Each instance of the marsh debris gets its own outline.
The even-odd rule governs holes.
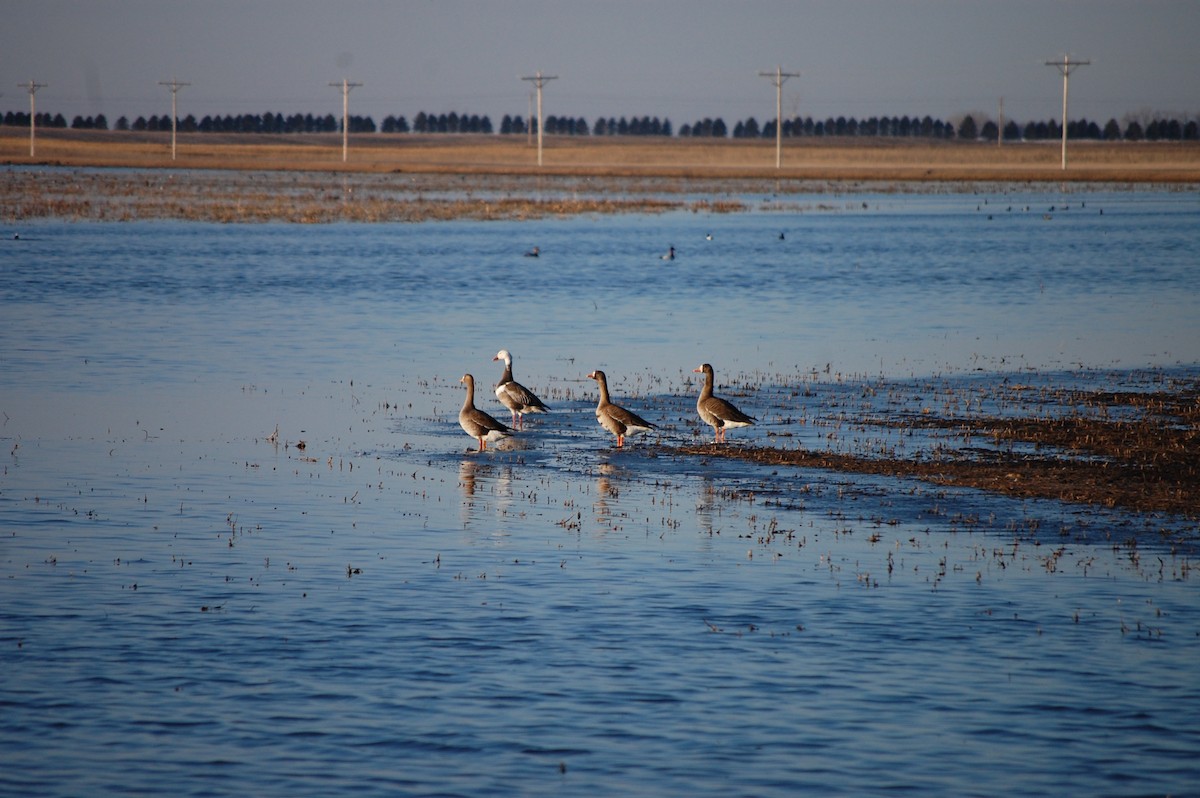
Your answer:
[[[733,458],[757,463],[921,479],[938,485],[977,488],[1016,497],[1049,499],[1145,512],[1169,513],[1193,519],[1200,518],[1200,382],[1194,379],[1168,382],[1160,391],[1037,389],[1036,400],[1014,406],[1012,395],[1026,389],[999,378],[986,392],[991,395],[975,402],[988,410],[964,413],[930,409],[881,414],[872,406],[840,417],[840,422],[860,428],[887,428],[922,439],[913,452],[901,455],[897,446],[851,452],[768,446],[685,445],[675,449],[679,454],[717,458]]]

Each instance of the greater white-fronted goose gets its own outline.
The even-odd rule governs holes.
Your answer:
[[[692,371],[696,373],[704,373],[705,381],[697,402],[697,412],[703,421],[714,428],[715,438],[714,443],[721,443],[725,441],[725,435],[728,428],[748,426],[755,423],[755,419],[745,414],[728,401],[713,395],[714,381],[714,372],[711,364],[705,363]]]
[[[600,396],[596,411],[599,424],[617,437],[617,448],[622,447],[626,436],[646,432],[657,427],[631,411],[614,404],[610,400],[605,372],[597,370],[590,373],[588,377],[597,381],[599,385]]]
[[[494,356],[493,361],[502,360],[505,365],[505,370],[495,390],[496,395],[500,402],[512,412],[512,424],[519,428],[523,422],[523,415],[529,413],[547,413],[551,409],[546,405],[531,391],[513,379],[512,370],[512,358],[508,350],[502,349]]]
[[[474,380],[472,375],[468,373],[460,379],[460,383],[466,383],[466,396],[459,414],[459,423],[463,430],[469,435],[478,440],[480,452],[486,450],[487,441],[494,442],[510,435],[513,430],[483,411],[478,409],[474,405]]]

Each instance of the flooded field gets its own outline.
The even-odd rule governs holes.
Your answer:
[[[330,795],[863,794],[1188,795],[1200,789],[1200,722],[1184,710],[1200,700],[1196,485],[1200,207],[1193,192],[1037,190],[916,194],[737,195],[745,213],[712,213],[699,208],[521,221],[229,225],[180,221],[24,221],[0,239],[0,445],[0,746],[4,795]],[[499,348],[512,351],[514,375],[553,408],[484,452],[457,425],[464,372],[476,377],[476,405],[507,422],[493,394]],[[717,392],[757,419],[718,447],[695,411],[702,362],[714,364]],[[658,426],[620,447],[596,422],[594,369],[606,371],[614,399]]]

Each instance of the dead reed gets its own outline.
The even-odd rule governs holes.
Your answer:
[[[812,138],[791,140],[785,145],[782,169],[774,168],[774,142],[765,140],[641,139],[637,137],[547,137],[542,168],[536,166],[536,152],[522,136],[487,136],[375,134],[352,136],[349,162],[342,163],[339,135],[185,134],[179,137],[178,161],[170,158],[170,133],[46,130],[39,133],[37,158],[29,159],[26,131],[0,126],[0,163],[72,166],[115,166],[150,169],[207,169],[412,174],[570,175],[594,177],[668,177],[682,180],[735,179],[1052,182],[1123,182],[1200,183],[1200,145],[1190,142],[1076,142],[1071,147],[1071,169],[1062,172],[1058,142],[1017,143],[1000,146],[978,142],[939,142],[899,139]]]

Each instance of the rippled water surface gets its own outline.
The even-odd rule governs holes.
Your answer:
[[[598,217],[532,222],[340,226],[37,223],[0,242],[0,747],[2,795],[864,795],[1183,795],[1200,793],[1200,606],[1193,552],[1154,543],[1158,530],[1187,528],[1185,520],[938,488],[920,482],[671,456],[655,444],[701,441],[692,369],[707,360],[760,425],[729,434],[734,444],[853,446],[814,417],[863,381],[975,380],[980,369],[1149,389],[1166,373],[1193,378],[1200,363],[1200,205],[1194,192],[792,196],[769,212]],[[463,372],[476,374],[479,406],[505,418],[491,392],[499,347],[514,351],[516,376],[555,408],[511,440],[482,455],[456,425]],[[660,434],[618,450],[593,417],[592,369],[606,369],[616,397],[660,424]]]

